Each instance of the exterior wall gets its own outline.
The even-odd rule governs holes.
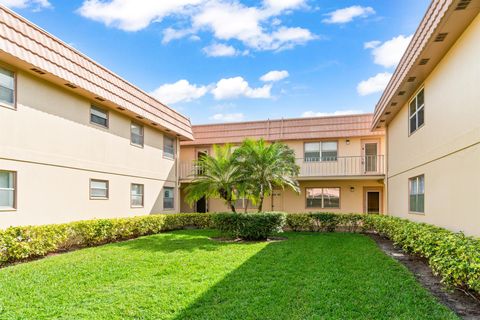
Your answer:
[[[0,170],[17,171],[17,207],[15,211],[0,211],[0,228],[12,225],[40,224],[106,217],[118,217],[163,212],[162,186],[176,187],[178,169],[175,161],[163,157],[163,136],[161,132],[144,125],[144,149],[130,144],[130,127],[131,119],[113,110],[109,110],[109,129],[105,129],[89,122],[91,101],[27,73],[17,70],[13,67],[2,65],[17,73],[17,110],[0,107]],[[110,196],[108,200],[89,200],[89,182],[90,178],[109,180]],[[140,183],[145,185],[145,208],[130,208],[130,183]],[[176,195],[176,208],[179,209],[179,197]]]
[[[478,58],[480,54],[480,15],[472,23],[424,82],[425,96],[425,125],[411,135],[408,134],[408,109],[406,104],[387,127],[388,146],[388,209],[390,214],[418,221],[431,223],[457,231],[462,231],[472,235],[480,236],[480,217],[478,213],[480,206],[480,189],[477,184],[480,179],[479,161],[480,157],[480,92],[478,88],[480,81],[480,65]],[[425,213],[421,215],[408,213],[408,179],[420,174],[425,174]]]
[[[384,194],[383,185],[383,181],[373,180],[318,180],[314,181],[300,181],[301,194],[298,194],[288,189],[281,191],[274,191],[277,195],[278,199],[274,200],[274,205],[272,208],[272,197],[266,198],[263,206],[265,210],[269,211],[273,210],[282,211],[293,213],[308,212],[317,212],[360,213],[364,212],[364,192],[365,188],[370,188],[382,191],[382,197]],[[317,208],[306,208],[306,188],[313,187],[340,187],[340,209],[335,209],[329,208],[325,209]],[[223,199],[209,199],[208,204],[209,212],[220,212],[231,211],[224,203]],[[182,212],[192,212],[195,210],[182,203]],[[385,199],[383,196],[381,205],[385,204]],[[243,211],[243,209],[237,209],[237,211]],[[252,212],[257,210],[248,210]],[[353,186],[353,191],[350,190]]]

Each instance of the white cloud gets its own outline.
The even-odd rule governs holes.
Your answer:
[[[203,96],[208,92],[208,88],[205,86],[198,86],[190,83],[186,80],[180,80],[176,82],[169,84],[165,84],[154,90],[151,94],[162,102],[168,104],[186,101],[187,102],[192,100],[197,99]]]
[[[39,9],[48,8],[52,7],[51,3],[47,0],[0,0],[0,4],[2,4],[10,8],[22,8],[33,7],[33,8],[38,10]]]
[[[183,13],[191,6],[201,4],[205,0],[177,0],[173,1],[137,0],[112,0],[108,1],[92,0],[85,0],[79,9],[79,13],[83,16],[92,20],[101,22],[108,26],[112,26],[127,31],[137,31],[145,28],[151,23],[155,21],[160,21],[164,18],[170,15]]]
[[[317,117],[336,116],[347,115],[360,114],[364,113],[363,111],[359,110],[337,110],[339,111],[329,112],[319,112],[309,111],[303,112],[301,116],[304,117]]]
[[[357,87],[357,91],[359,95],[363,96],[368,95],[374,93],[383,91],[387,85],[392,75],[392,74],[388,72],[383,72],[385,73],[379,73],[376,75],[366,80],[360,82]]]
[[[204,53],[208,56],[213,57],[217,57],[234,56],[240,54],[240,52],[236,50],[233,46],[222,44],[213,44],[211,45],[203,48]]]
[[[400,60],[409,44],[413,35],[407,36],[400,35],[382,43],[379,41],[371,41],[364,44],[364,48],[372,49],[372,54],[374,58],[374,62],[379,65],[383,66],[387,68],[396,66]]]
[[[279,81],[288,77],[289,75],[288,71],[284,70],[278,71],[279,70],[274,70],[265,74],[260,77],[260,80],[264,82],[274,82]]]
[[[375,14],[375,10],[370,7],[364,7],[356,5],[357,6],[353,6],[341,9],[336,10],[327,14],[329,17],[323,20],[324,23],[335,24],[342,24],[350,22],[355,18],[360,17],[366,17],[370,15]]]
[[[217,122],[231,122],[240,121],[244,119],[244,115],[241,113],[236,113],[226,114],[218,113],[208,118],[211,120],[213,120]]]
[[[244,46],[258,50],[278,50],[291,48],[300,45],[317,38],[310,30],[298,27],[289,27],[281,26],[281,22],[277,17],[292,10],[306,7],[305,0],[265,0],[261,6],[247,6],[238,1],[230,0],[187,0],[165,1],[143,0],[85,0],[77,12],[85,17],[125,31],[136,31],[146,28],[152,23],[162,21],[166,16],[188,21],[191,25],[181,30],[170,28],[165,29],[163,43],[203,31],[211,32],[216,39],[225,41],[234,39],[242,42]]]
[[[216,84],[214,90],[213,88],[211,92],[216,100],[232,99],[240,97],[257,98],[271,98],[271,85],[267,84],[261,87],[257,88],[251,88],[246,80],[239,76],[237,77],[227,78],[219,80]]]

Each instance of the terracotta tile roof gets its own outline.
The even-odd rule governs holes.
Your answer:
[[[203,145],[229,143],[237,143],[242,141],[246,138],[252,138],[256,139],[263,138],[270,141],[305,140],[309,139],[340,138],[364,136],[380,136],[385,134],[382,130],[372,132],[370,129],[373,114],[362,114],[358,115],[338,116],[286,119],[268,120],[261,121],[199,125],[192,126],[194,137],[194,141],[184,141],[181,145]]]
[[[157,124],[162,127],[180,135],[185,139],[191,139],[192,135],[190,122],[188,118],[168,107],[146,93],[81,53],[14,12],[5,7],[0,5],[0,50],[14,58],[26,63],[32,67],[36,67],[61,80],[65,83],[69,83],[92,94],[134,113]]]

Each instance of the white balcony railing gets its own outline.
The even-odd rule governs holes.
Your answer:
[[[299,178],[346,177],[371,176],[381,176],[385,174],[384,155],[378,155],[376,156],[360,156],[338,157],[330,161],[307,161],[303,158],[296,159],[297,164],[300,168]],[[180,180],[187,180],[192,179],[202,172],[202,168],[193,161],[182,161],[180,164]]]

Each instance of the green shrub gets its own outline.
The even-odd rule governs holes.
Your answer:
[[[160,232],[188,228],[212,228],[212,214],[196,213],[188,213],[186,214],[167,214],[131,217],[132,218],[104,219],[88,220],[56,225],[13,227],[0,231],[0,265],[31,258],[40,257],[52,252],[69,249],[103,244],[116,241],[124,240],[146,235],[155,234]]]
[[[246,240],[263,240],[275,234],[283,231],[286,219],[286,214],[278,212],[267,212],[265,213],[219,213],[214,215],[213,218],[214,226],[222,232],[236,238],[240,238]]]
[[[286,226],[289,230],[296,231],[315,231],[314,223],[311,217],[308,213],[295,213],[291,214],[288,214],[286,218]]]
[[[310,213],[309,215],[313,221],[316,231],[320,231],[333,232],[335,231],[340,221],[339,216],[340,218],[340,215],[332,213],[318,212],[320,213]]]
[[[365,220],[365,226],[367,229],[374,230],[390,239],[397,245],[407,252],[413,253],[426,258],[435,274],[441,275],[443,283],[448,285],[461,287],[473,290],[480,294],[480,240],[472,237],[468,237],[461,233],[455,233],[442,228],[422,223],[418,223],[396,217],[388,216],[368,215]]]

